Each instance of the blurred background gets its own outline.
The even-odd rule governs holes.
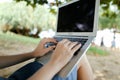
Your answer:
[[[43,37],[49,37],[54,36],[55,32],[55,31],[57,8],[60,5],[68,2],[72,0],[0,0],[0,55],[9,55],[20,54],[20,53],[32,51]],[[87,50],[87,55],[91,65],[94,72],[94,74],[95,80],[120,80],[120,0],[101,0],[101,2],[99,10],[99,23],[98,28],[97,35],[88,51]],[[34,60],[30,60],[25,62],[8,68],[2,69],[0,71],[0,76],[7,77],[20,67]]]

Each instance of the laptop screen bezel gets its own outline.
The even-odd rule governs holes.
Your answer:
[[[73,3],[77,1],[78,1],[80,0],[75,0],[73,1],[72,1],[68,3],[62,5],[58,7],[57,19],[56,26],[56,35],[60,35],[69,36],[69,35],[74,36],[96,36],[98,23],[98,12],[99,8],[100,0],[96,0],[95,7],[94,21],[93,24],[94,22],[93,28],[93,32],[58,32],[57,30],[57,26],[59,15],[58,17],[59,13],[59,10],[60,8],[68,5]]]

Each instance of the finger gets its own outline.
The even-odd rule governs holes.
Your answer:
[[[48,42],[52,42],[57,43],[57,40],[53,38],[47,38],[47,39]]]
[[[53,38],[44,38],[44,44],[51,42],[56,43],[57,45],[57,40]]]
[[[78,43],[79,42],[72,42],[69,46],[70,49],[74,48]]]
[[[69,46],[71,44],[71,40],[70,42],[69,40],[64,43],[65,46]]]
[[[79,44],[73,48],[72,51],[73,55],[81,46],[81,44]]]
[[[50,51],[54,49],[55,49],[56,46],[51,46],[47,48],[46,47],[46,51]]]
[[[68,39],[63,39],[63,40],[59,42],[64,43],[68,41]]]

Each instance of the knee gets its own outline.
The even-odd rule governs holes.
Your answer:
[[[85,54],[82,58],[78,64],[78,69],[82,67],[83,65],[87,65],[88,64],[88,60],[86,54]]]

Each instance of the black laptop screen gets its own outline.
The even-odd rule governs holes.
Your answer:
[[[95,5],[95,0],[80,0],[78,1],[77,1],[71,4],[69,4],[63,7],[59,8],[58,18],[57,27],[57,32],[93,32],[94,21]]]

